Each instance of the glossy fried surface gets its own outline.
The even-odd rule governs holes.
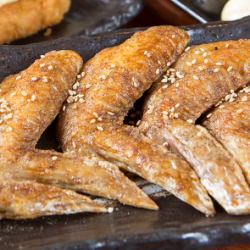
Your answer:
[[[123,125],[124,118],[134,103],[161,75],[176,59],[184,49],[188,41],[188,35],[180,29],[168,26],[152,27],[144,32],[139,32],[119,46],[103,50],[88,62],[83,69],[82,78],[75,85],[60,118],[59,127],[62,146],[64,151],[73,151],[80,155],[100,155],[112,162],[121,166],[127,170],[137,174],[150,181],[160,185],[178,197],[205,213],[210,215],[214,213],[213,206],[208,196],[191,167],[183,160],[168,152],[162,147],[155,147],[153,142],[145,137],[135,128]]]
[[[229,214],[250,214],[250,190],[247,184],[240,168],[233,158],[209,133],[205,128],[197,125],[193,125],[181,120],[171,120],[166,128],[164,135],[170,145],[184,157],[194,168],[200,178],[202,183],[212,197],[214,197]]]
[[[167,88],[162,86],[166,86],[161,82],[162,87],[156,90],[149,100],[145,109],[144,119],[150,121],[150,119],[156,120],[158,116],[159,123],[162,123],[164,118],[161,115],[164,111],[167,117],[178,113],[178,118],[185,120],[189,120],[194,123],[203,113],[216,104],[231,91],[235,91],[244,86],[250,81],[250,40],[221,42],[205,45],[195,46],[183,54],[172,69],[176,72],[176,82]]]
[[[78,171],[81,169],[82,163],[80,159],[76,159],[66,162],[63,161],[64,155],[49,151],[35,151],[34,146],[44,130],[52,121],[58,113],[63,102],[67,96],[67,92],[75,80],[78,73],[82,66],[82,60],[80,56],[74,52],[70,51],[60,51],[46,54],[42,59],[38,60],[26,70],[3,81],[0,87],[0,181],[0,209],[1,217],[6,218],[15,218],[22,219],[34,218],[38,216],[56,214],[86,212],[107,212],[106,208],[97,204],[90,199],[74,192],[47,185],[39,184],[40,183],[49,184],[60,186],[54,181],[53,172],[54,167],[61,169],[59,177],[70,185],[71,182],[67,182],[68,176],[64,176],[65,172],[71,164],[78,163]],[[59,156],[64,164],[57,161]],[[46,176],[43,180],[41,176]],[[76,187],[70,187],[72,190]]]
[[[61,189],[53,186],[45,185],[34,182],[26,181],[15,181],[7,180],[9,181],[1,180],[0,187],[0,218],[17,219],[31,219],[42,216],[68,214],[84,212],[107,212],[106,208],[102,207],[102,206],[95,203],[87,197],[68,190]]]
[[[211,113],[211,116],[205,120],[204,124],[215,138],[222,143],[240,164],[248,182],[250,185],[250,88],[246,87],[240,91],[237,95],[234,95],[234,99],[230,102],[225,102],[223,103]]]
[[[62,52],[50,53],[43,58],[37,61],[28,69],[20,73],[5,80],[1,85],[1,95],[0,102],[3,109],[1,117],[2,121],[0,128],[0,150],[5,153],[0,155],[1,161],[1,174],[8,178],[16,180],[28,180],[37,181],[41,183],[50,184],[79,191],[109,198],[118,199],[125,204],[133,205],[144,206],[154,209],[158,207],[148,197],[115,166],[101,158],[87,157],[81,159],[69,154],[61,154],[51,151],[43,151],[34,149],[37,142],[41,135],[58,113],[64,101],[68,95],[68,91],[75,81],[76,77],[82,66],[82,60],[75,52],[60,51]]]
[[[176,78],[170,86],[164,84],[164,77],[157,89],[151,95],[146,105],[144,114],[140,128],[149,138],[153,139],[159,143],[168,143],[192,165],[208,192],[230,213],[236,214],[249,213],[249,188],[237,162],[230,158],[227,151],[222,148],[209,134],[206,130],[192,125],[202,114],[222,100],[225,96],[246,85],[250,79],[249,64],[250,66],[249,55],[250,42],[246,40],[235,42],[222,42],[206,45],[195,46],[181,56],[177,62],[173,70],[176,74]],[[239,191],[244,197],[242,202],[234,202],[232,197],[237,197]],[[221,185],[220,190],[217,187],[218,172]],[[232,203],[228,202],[227,197],[230,197]],[[227,188],[231,185],[238,188]],[[221,196],[222,189],[224,193],[224,197]],[[206,181],[209,177],[210,183]],[[197,137],[197,133],[202,138]],[[239,185],[239,179],[242,186]]]
[[[63,18],[64,14],[69,10],[70,6],[70,0],[19,0],[15,2],[0,7],[0,44],[8,43],[13,41],[17,39],[23,38],[33,34],[47,27],[49,27],[59,23]]]

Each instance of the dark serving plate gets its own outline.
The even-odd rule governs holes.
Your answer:
[[[207,218],[189,206],[169,194],[165,197],[154,197],[161,208],[160,211],[155,212],[118,205],[113,214],[105,214],[99,215],[81,214],[66,216],[47,217],[29,221],[16,221],[4,220],[0,221],[0,250],[21,249],[66,249],[147,249],[182,249],[186,250],[208,248],[233,244],[250,244],[250,216],[229,216],[218,206],[216,216],[212,218]],[[133,34],[137,29],[132,29],[91,37],[82,36],[70,38],[63,38],[43,43],[19,46],[1,46],[0,51],[0,79],[8,75],[16,72],[26,67],[41,54],[54,49],[73,49],[77,51],[87,60],[103,48],[118,44]],[[184,27],[189,33],[191,37],[190,44],[206,43],[215,41],[244,38],[250,38],[250,27],[249,17],[235,22],[215,23],[203,25]],[[45,133],[43,139],[47,137],[52,142],[55,138],[52,126],[49,135]]]
[[[84,34],[87,35],[94,35],[106,32],[111,31],[120,27],[125,24],[138,14],[142,7],[142,0],[72,0],[71,10],[66,15],[64,20],[58,25],[52,28],[52,36],[44,36],[44,31],[42,31],[37,34],[27,38],[14,42],[14,44],[26,44],[35,42],[39,42],[68,36]]]
[[[223,7],[227,0],[169,0],[172,2],[181,9],[189,14],[197,20],[202,23],[206,23],[210,21],[213,21],[220,20],[220,14]]]

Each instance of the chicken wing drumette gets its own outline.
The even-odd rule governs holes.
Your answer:
[[[139,32],[122,44],[118,46],[101,51],[84,66],[81,79],[74,86],[61,115],[59,127],[61,142],[64,151],[75,152],[79,155],[100,155],[129,171],[137,174],[151,182],[158,184],[182,200],[190,204],[199,210],[209,215],[214,213],[213,204],[192,168],[182,159],[164,149],[164,147],[157,145],[140,133],[136,127],[124,125],[124,118],[133,105],[142,95],[178,57],[185,47],[188,41],[188,36],[186,32],[177,28],[166,26],[151,28],[143,32]]]
[[[193,125],[198,118],[210,108],[220,102],[222,98],[247,84],[250,79],[249,57],[250,41],[248,40],[241,41],[221,42],[213,44],[195,46],[181,56],[174,68],[168,71],[168,78],[164,78],[150,97],[146,105],[143,120],[140,126],[140,130],[150,138],[162,144],[168,144],[176,151],[180,154],[193,166],[207,190],[229,213],[238,214],[250,212],[250,198],[249,187],[245,180],[239,165],[231,156],[208,132],[205,128]],[[170,81],[174,84],[164,85],[166,81]]]

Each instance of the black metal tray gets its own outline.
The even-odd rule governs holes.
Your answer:
[[[94,35],[114,30],[120,27],[125,24],[138,14],[142,7],[142,0],[72,0],[71,9],[66,15],[63,21],[58,25],[52,28],[52,34],[49,36],[44,36],[44,31],[42,31],[37,34],[27,38],[20,40],[14,42],[13,44],[26,44],[43,41],[56,39],[57,38],[75,35]]]
[[[21,249],[119,249],[179,249],[198,249],[235,244],[250,243],[250,216],[229,216],[218,206],[216,216],[212,218],[207,218],[189,206],[172,196],[155,198],[160,207],[160,211],[155,212],[118,205],[113,214],[94,215],[86,214],[81,214],[69,216],[50,217],[29,221],[16,221],[4,220],[0,221],[0,250]],[[133,34],[137,29],[125,30],[99,36],[91,37],[82,36],[71,38],[64,38],[44,43],[19,46],[0,46],[0,78],[16,72],[26,67],[41,54],[54,49],[73,49],[77,51],[86,59],[92,57],[95,53],[103,48],[118,44]],[[205,43],[222,40],[245,38],[250,38],[250,26],[249,17],[236,22],[224,23],[215,23],[188,27],[184,27],[189,33],[191,37],[191,44]],[[54,140],[53,126],[47,136],[50,142]]]

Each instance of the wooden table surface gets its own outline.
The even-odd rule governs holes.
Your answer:
[[[141,13],[133,20],[125,26],[126,28],[135,27],[146,27],[156,25],[168,24],[171,25],[185,25],[196,24],[199,22],[193,18],[188,14],[184,12],[177,7],[168,0],[145,0],[145,5]],[[229,246],[221,248],[211,249],[212,250],[250,250],[250,245],[238,245],[236,241],[234,246]]]

